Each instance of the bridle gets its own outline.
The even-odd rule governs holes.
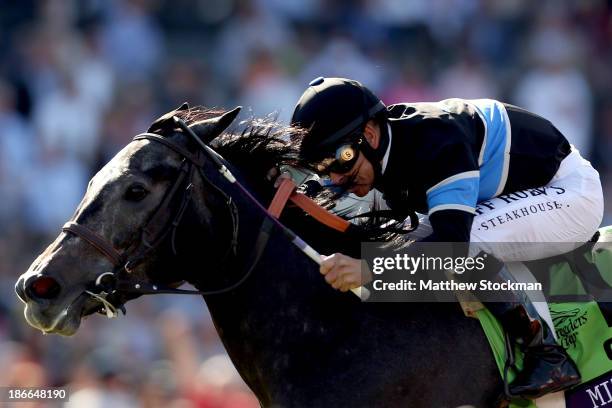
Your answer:
[[[155,133],[143,133],[133,137],[134,141],[144,139],[160,143],[181,155],[183,159],[180,169],[179,175],[156,210],[140,233],[140,241],[135,244],[135,248],[121,253],[116,250],[114,246],[92,230],[74,221],[67,222],[62,228],[64,232],[73,234],[81,238],[100,253],[110,260],[114,267],[113,271],[101,273],[96,279],[94,287],[84,292],[101,302],[108,318],[117,316],[117,307],[125,313],[124,302],[120,300],[121,295],[177,294],[184,295],[215,295],[230,292],[238,287],[247,280],[258,263],[266,247],[273,228],[282,233],[286,239],[317,264],[321,264],[321,255],[292,231],[284,225],[259,202],[234,176],[228,169],[218,154],[202,141],[182,119],[174,116],[173,121],[202,148],[193,153],[173,141]],[[250,265],[238,280],[224,288],[204,291],[176,289],[182,282],[167,286],[136,279],[133,274],[134,269],[171,234],[172,251],[176,254],[175,239],[177,229],[192,198],[193,180],[196,172],[200,174],[203,181],[224,197],[232,220],[232,236],[226,252],[220,264],[229,256],[234,259],[237,251],[239,222],[237,208],[232,198],[208,178],[203,170],[205,163],[210,163],[216,166],[218,171],[226,180],[237,188],[254,207],[262,213],[263,220],[246,265]],[[183,185],[187,185],[183,190],[181,202],[176,211],[172,211],[172,203]],[[364,287],[350,290],[363,300],[370,295]]]
[[[147,140],[159,143],[174,151],[183,157],[178,176],[151,217],[140,231],[140,238],[124,252],[119,252],[111,243],[89,228],[74,221],[69,221],[62,227],[62,231],[78,236],[107,258],[113,265],[113,271],[103,273],[96,278],[95,285],[87,293],[100,301],[104,306],[107,317],[117,316],[116,309],[119,308],[125,313],[124,305],[115,305],[120,295],[174,294],[189,295],[208,295],[226,293],[236,288],[248,278],[266,245],[259,245],[255,247],[254,263],[240,279],[225,288],[206,291],[176,289],[182,282],[169,285],[156,284],[135,278],[132,272],[170,236],[173,254],[177,254],[175,242],[176,232],[192,199],[193,185],[195,174],[199,173],[204,182],[215,189],[224,198],[232,223],[232,232],[229,244],[219,264],[223,264],[228,257],[235,256],[237,252],[239,220],[237,208],[232,198],[210,180],[204,172],[204,166],[207,161],[200,150],[192,153],[176,142],[155,133],[141,133],[133,138],[133,141]],[[173,205],[180,198],[179,205]]]

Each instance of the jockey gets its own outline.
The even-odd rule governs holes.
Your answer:
[[[422,240],[430,242],[477,242],[484,246],[492,242],[514,243],[501,253],[490,253],[488,265],[500,277],[504,267],[501,261],[532,260],[557,255],[552,247],[547,254],[532,242],[584,243],[598,230],[603,214],[603,195],[598,173],[548,120],[515,106],[488,99],[471,100],[449,99],[433,103],[400,103],[386,107],[378,97],[359,82],[348,79],[319,77],[311,82],[297,103],[291,123],[309,130],[300,141],[300,155],[318,173],[329,177],[332,182],[361,197],[374,188],[378,189],[391,209],[401,214],[413,211],[428,214],[433,233]],[[574,363],[562,347],[557,344],[550,329],[523,292],[513,292],[511,302],[487,302],[487,306],[507,330],[525,349],[525,367],[510,385],[510,393],[514,396],[533,398],[570,387],[580,382],[580,375]],[[320,269],[328,284],[343,291],[359,286],[361,278],[361,261],[341,254],[333,254],[322,262]],[[542,198],[554,194],[554,205],[542,206]]]

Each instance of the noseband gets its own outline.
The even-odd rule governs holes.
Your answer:
[[[232,233],[231,240],[220,263],[231,255],[236,255],[238,235],[238,213],[234,201],[205,175],[203,169],[206,160],[200,149],[194,154],[173,141],[154,133],[143,133],[134,137],[133,140],[147,140],[160,143],[181,155],[183,159],[178,176],[155,211],[140,232],[140,240],[123,253],[118,252],[111,243],[89,228],[74,221],[69,221],[62,227],[62,231],[78,236],[107,258],[114,265],[114,270],[100,275],[96,280],[96,288],[88,293],[102,302],[106,309],[106,314],[111,317],[108,309],[114,305],[106,300],[106,296],[113,294],[143,295],[167,293],[171,294],[206,295],[224,293],[232,290],[246,280],[253,267],[235,283],[223,289],[208,291],[201,291],[176,289],[182,282],[168,286],[161,285],[137,279],[133,276],[134,269],[138,266],[170,236],[173,253],[177,255],[175,243],[176,231],[192,198],[194,176],[198,171],[204,181],[224,197],[232,222]],[[172,206],[182,190],[179,206]]]

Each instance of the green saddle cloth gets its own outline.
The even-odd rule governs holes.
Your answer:
[[[565,392],[566,408],[587,408],[612,407],[612,317],[609,312],[602,308],[594,301],[585,301],[578,302],[548,303],[549,308],[559,342],[578,365],[582,378],[582,383]],[[549,294],[560,295],[582,293],[586,294],[583,282],[573,271],[569,263],[562,262],[551,265],[551,278]],[[602,278],[612,287],[612,227],[601,228],[599,242],[608,242],[608,245],[595,246],[596,249],[584,254],[586,260],[600,272]],[[504,333],[501,326],[487,309],[481,309],[476,314],[487,337],[502,377],[505,363]],[[536,408],[534,401],[514,399],[509,407]],[[516,347],[515,352],[517,369],[522,369],[523,353]],[[509,374],[510,382],[515,377],[516,371],[510,369]]]

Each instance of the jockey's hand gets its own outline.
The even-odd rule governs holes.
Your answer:
[[[335,289],[345,292],[351,289],[359,287],[365,283],[362,278],[362,260],[353,258],[339,253],[336,253],[330,256],[322,256],[322,262],[320,266],[320,273],[324,276],[326,281]]]

